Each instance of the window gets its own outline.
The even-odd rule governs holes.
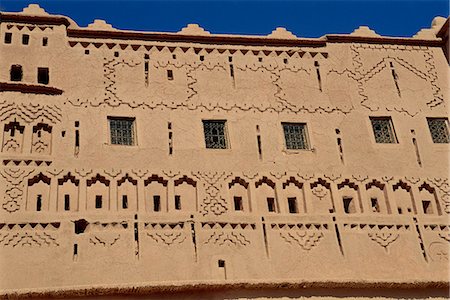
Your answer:
[[[48,38],[47,37],[43,37],[42,41],[42,45],[45,46],[49,45],[48,44]]]
[[[203,123],[205,138],[206,148],[213,149],[228,149],[226,134],[226,121],[220,120],[204,120]]]
[[[12,34],[11,32],[7,32],[5,33],[4,42],[6,44],[11,44],[12,42]]]
[[[95,208],[99,209],[102,208],[102,196],[100,195],[96,195],[95,202]]]
[[[122,207],[123,209],[127,209],[128,207],[128,199],[127,195],[123,195],[122,198]]]
[[[347,214],[351,213],[355,213],[356,212],[355,209],[353,199],[352,197],[343,197],[344,210]]]
[[[38,83],[44,84],[48,84],[49,82],[49,69],[44,67],[40,68],[38,68]]]
[[[425,214],[431,214],[433,213],[431,203],[431,201],[425,200],[423,200],[422,203],[423,210]]]
[[[297,201],[296,197],[289,197],[288,200],[289,213],[298,213]]]
[[[109,123],[111,139],[111,144],[118,145],[135,145],[134,132],[134,124],[135,118],[121,118],[109,117],[108,119]]]
[[[242,211],[243,209],[242,201],[242,197],[239,197],[235,196],[234,199],[234,207],[235,211]]]
[[[175,195],[175,209],[177,210],[181,210],[181,200],[180,195]]]
[[[65,211],[69,211],[70,209],[70,196],[69,194],[65,194],[64,199],[64,209]]]
[[[36,205],[36,209],[37,211],[41,211],[42,209],[42,195],[38,194],[40,195],[37,195]]]
[[[376,198],[371,198],[371,204],[372,212],[380,212],[379,204],[378,203],[378,199]]]
[[[397,143],[397,140],[393,129],[392,122],[390,117],[371,117],[370,119],[371,121],[376,143]]]
[[[28,45],[29,43],[29,35],[27,34],[23,34],[22,37],[22,44],[24,45]]]
[[[450,138],[448,128],[448,119],[446,118],[427,118],[428,124],[433,142],[436,143],[450,143]]]
[[[153,207],[155,212],[160,211],[161,207],[160,209],[160,196],[158,195],[154,195],[153,198]]]
[[[286,149],[309,149],[307,137],[306,124],[302,123],[282,123],[285,139]]]
[[[22,67],[21,65],[12,65],[10,71],[10,81],[22,81],[23,74]]]
[[[267,198],[268,211],[271,212],[275,212],[275,199],[273,198]]]

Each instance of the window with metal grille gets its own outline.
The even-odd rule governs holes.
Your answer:
[[[226,130],[226,121],[220,120],[204,120],[203,123],[205,138],[206,148],[215,149],[227,149],[228,147],[227,143]]]
[[[108,117],[111,139],[111,144],[118,145],[134,145],[135,143],[134,125],[135,119],[133,118],[124,118]]]
[[[390,117],[374,117],[370,118],[371,121],[374,134],[376,143],[397,143],[397,141]]]
[[[307,136],[306,123],[282,123],[285,139],[286,149],[309,149],[308,141]]]
[[[450,138],[448,128],[448,119],[446,118],[427,118],[428,124],[433,142],[436,143],[450,143]]]

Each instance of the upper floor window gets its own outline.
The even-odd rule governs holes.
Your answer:
[[[110,132],[111,144],[120,145],[135,145],[135,131],[134,127],[135,119],[133,118],[111,117],[108,117]]]
[[[6,32],[4,38],[4,43],[7,44],[11,44],[12,42],[12,33],[10,32]]]
[[[22,37],[22,44],[24,45],[28,45],[29,43],[29,35],[27,34],[23,34]]]
[[[206,148],[215,149],[227,149],[228,147],[227,137],[226,130],[226,121],[222,120],[204,120],[203,123],[205,139]]]
[[[286,149],[309,149],[308,141],[307,136],[306,124],[302,123],[282,123],[285,139]]]
[[[48,84],[49,82],[49,69],[45,67],[39,67],[38,70],[38,83],[44,84]]]
[[[434,143],[450,143],[450,138],[448,128],[448,119],[446,118],[427,118],[428,125],[430,130],[431,136]]]
[[[21,65],[12,65],[10,71],[10,81],[22,81],[23,74],[22,67]]]
[[[372,117],[370,118],[375,138],[376,143],[397,143],[397,141],[393,127],[391,118],[389,117]]]

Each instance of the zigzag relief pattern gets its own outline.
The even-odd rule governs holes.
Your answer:
[[[219,195],[221,190],[222,186],[221,184],[216,184],[220,181],[223,181],[231,177],[231,173],[221,172],[192,172],[192,175],[201,180],[205,182],[206,190],[205,188],[206,196],[202,201],[200,210],[203,215],[204,216],[211,213],[217,216],[221,215],[227,212],[227,203],[225,199]]]
[[[279,234],[282,239],[287,243],[292,245],[299,246],[302,250],[308,251],[312,249],[318,245],[324,236],[322,232],[299,231],[280,231]]]
[[[203,244],[212,244],[221,246],[225,245],[234,246],[246,246],[250,244],[250,240],[248,240],[244,234],[240,233],[232,232],[218,231],[214,231],[206,240]]]
[[[4,178],[6,183],[5,191],[4,196],[4,201],[2,205],[2,208],[9,213],[13,213],[21,209],[22,197],[24,193],[24,179],[34,172],[31,170],[15,169],[11,168],[11,169],[6,168],[4,169],[0,169],[0,176]]]
[[[159,244],[163,244],[169,246],[176,244],[180,244],[184,242],[186,239],[186,234],[183,232],[150,232],[152,233],[147,233],[147,236],[152,239],[155,243]]]
[[[11,24],[7,24],[6,26],[8,30],[14,28],[20,31],[33,31],[34,29],[38,29],[42,31],[46,31],[48,28],[49,32],[53,30],[53,26],[47,25],[27,25]]]
[[[45,104],[32,104],[34,103],[24,104],[25,103],[18,104],[4,100],[0,102],[0,123],[10,118],[20,119],[27,123],[31,123],[38,120],[45,120],[49,123],[56,123],[61,122],[62,117],[62,113],[61,108],[55,105]]]
[[[377,45],[377,48],[372,45],[358,44],[351,44],[350,49],[351,55],[354,67],[354,71],[347,68],[340,71],[333,69],[329,70],[328,74],[344,75],[353,80],[357,84],[358,92],[362,100],[360,102],[361,106],[371,111],[377,111],[382,109],[374,103],[369,103],[369,98],[365,88],[365,84],[372,79],[375,75],[388,68],[389,62],[395,62],[411,72],[419,78],[429,83],[433,93],[433,99],[427,100],[426,105],[430,108],[434,108],[444,103],[442,92],[436,82],[437,78],[436,69],[434,65],[434,60],[432,55],[428,49],[424,49],[413,46],[409,47],[403,46]],[[364,70],[364,66],[362,62],[362,56],[360,50],[365,49],[370,49],[373,51],[380,51],[385,50],[398,51],[398,56],[393,56],[387,55],[381,59],[367,70]],[[418,52],[424,55],[426,68],[425,71],[420,70],[399,55],[401,55],[401,51]],[[394,106],[392,107],[386,107],[386,111],[394,111],[408,115],[412,117],[416,116],[421,110],[419,109],[413,110],[410,106],[409,108]]]
[[[208,62],[173,62],[166,60],[158,60],[153,63],[154,68],[159,69],[167,69],[171,67],[175,68],[184,73],[187,79],[185,94],[185,100],[169,101],[150,99],[134,99],[130,101],[119,97],[116,85],[116,66],[125,65],[134,68],[142,63],[138,61],[113,58],[109,59],[105,57],[104,68],[105,99],[101,100],[89,99],[66,99],[66,103],[70,104],[77,107],[86,107],[89,105],[94,107],[127,105],[131,108],[143,108],[154,109],[165,108],[173,110],[183,108],[190,110],[212,111],[223,110],[229,111],[234,110],[261,112],[286,112],[299,113],[303,112],[314,113],[334,113],[334,112],[346,114],[352,111],[354,107],[320,106],[299,106],[286,99],[281,76],[281,72],[289,72],[293,74],[303,72],[309,75],[311,72],[310,68],[298,67],[294,65],[268,65],[270,64],[236,66],[236,69],[242,72],[258,72],[263,71],[269,73],[272,79],[271,84],[274,88],[273,103],[263,103],[253,104],[245,102],[236,102],[230,101],[201,103],[194,100],[198,93],[196,71],[208,71],[221,70],[224,74],[227,73],[229,67],[227,62],[210,63]]]
[[[24,232],[8,233],[0,233],[0,245],[6,247],[10,246],[11,247],[22,246],[20,247],[27,246],[40,246],[38,247],[47,246],[59,246],[59,244],[53,236],[45,232],[28,232]]]
[[[368,237],[373,241],[375,242],[385,249],[386,252],[388,252],[388,247],[398,239],[399,235],[398,233],[390,232],[370,232],[369,234],[368,232]]]
[[[89,238],[89,243],[90,243],[96,246],[110,247],[117,243],[117,242],[120,238],[120,234],[116,234],[118,235],[110,236],[104,236],[94,235],[93,237]]]

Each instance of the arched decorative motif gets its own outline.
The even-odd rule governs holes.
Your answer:
[[[250,183],[248,183],[243,179],[239,177],[236,177],[228,184],[230,189],[233,185],[238,184],[242,186],[247,189],[249,184]]]
[[[325,187],[326,189],[330,189],[330,183],[329,183],[325,180],[321,179],[323,178],[318,178],[318,180],[310,184],[311,189],[313,189],[319,185],[321,185]]]
[[[338,189],[342,189],[344,186],[348,186],[350,188],[356,190],[354,191],[358,191],[358,186],[354,183],[349,181],[349,179],[345,179],[344,181],[337,185]]]
[[[185,175],[184,176],[174,181],[174,185],[177,186],[183,183],[184,182],[185,182],[189,185],[194,186],[192,187],[196,187],[196,181],[190,178]]]
[[[50,184],[51,180],[50,178],[41,173],[39,173],[39,174],[32,178],[28,180],[28,186],[33,186],[35,184],[39,183],[41,181],[48,185]]]
[[[300,189],[304,188],[303,187],[303,183],[302,183],[298,181],[293,177],[290,177],[287,181],[282,184],[284,190],[288,185],[292,183],[293,184],[299,188]]]
[[[161,184],[165,187],[167,186],[168,182],[168,181],[164,179],[165,178],[159,176],[155,174],[151,174],[153,175],[144,180],[144,186],[148,186],[149,184],[153,182],[157,182]]]
[[[401,180],[399,180],[399,182],[393,186],[393,190],[395,191],[399,188],[401,188],[407,191],[408,192],[410,192],[411,188],[409,185]]]
[[[44,123],[38,123],[37,125],[33,126],[33,133],[35,133],[39,131],[40,130],[47,131],[45,132],[51,133],[52,131],[52,126],[49,125]]]
[[[110,181],[103,176],[97,173],[95,177],[91,177],[93,178],[87,180],[87,186],[89,187],[97,182],[97,181],[102,183],[106,186],[108,186],[110,185]]]
[[[429,192],[429,193],[434,194],[435,190],[435,189],[428,184],[429,183],[423,182],[423,183],[419,188],[418,187],[419,191],[425,190],[424,189]]]
[[[117,183],[118,186],[120,186],[126,181],[127,181],[134,185],[137,185],[137,180],[134,179],[129,176],[127,172],[124,177],[120,179]]]
[[[3,152],[18,153],[22,152],[23,140],[25,126],[20,125],[20,123],[16,121],[12,121],[4,126],[2,149]]]
[[[381,183],[382,182],[375,180],[377,179],[373,179],[373,180],[365,185],[366,189],[367,190],[374,186],[380,189],[380,190],[384,190],[385,186],[385,184]]]
[[[77,186],[79,186],[79,179],[75,179],[77,178],[74,176],[69,172],[68,174],[59,179],[58,180],[58,185],[62,185],[66,182],[70,181],[71,182]]]
[[[257,188],[263,184],[264,183],[273,189],[275,188],[275,183],[271,180],[265,176],[263,176],[259,181],[255,182],[255,187]]]

